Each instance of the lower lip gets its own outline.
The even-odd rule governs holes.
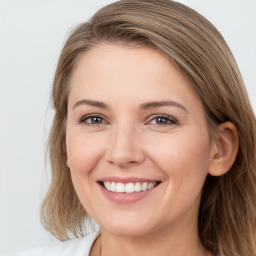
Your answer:
[[[155,190],[160,184],[155,187],[152,188],[152,189],[144,191],[131,193],[117,193],[106,190],[103,186],[99,184],[101,190],[106,198],[116,203],[122,204],[133,203],[138,201],[146,197],[151,193],[155,191]]]

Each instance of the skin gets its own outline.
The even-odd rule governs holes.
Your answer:
[[[98,255],[101,246],[101,255],[134,255],[167,255],[178,256],[187,255],[194,256],[213,255],[204,249],[198,236],[197,222],[201,191],[208,172],[220,166],[218,170],[227,171],[219,158],[228,150],[220,150],[225,143],[220,136],[216,139],[210,140],[203,106],[198,96],[183,76],[165,56],[153,49],[142,47],[128,47],[111,44],[100,44],[84,54],[74,71],[68,103],[68,113],[66,135],[66,141],[68,161],[73,183],[79,198],[88,213],[101,226],[101,235],[92,250],[91,255]],[[136,177],[154,180],[162,182],[148,196],[136,202],[128,204],[118,204],[107,199],[103,194],[97,181],[106,176],[131,177]],[[172,105],[154,106],[146,109],[140,108],[145,102],[173,101]],[[85,103],[84,99],[98,101],[106,105],[107,109]],[[96,124],[88,115],[90,114],[98,116]],[[162,115],[166,116],[160,122],[156,117]],[[225,136],[225,131],[230,128],[222,127],[221,131]]]

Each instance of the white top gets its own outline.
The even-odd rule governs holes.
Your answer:
[[[89,253],[94,242],[99,235],[100,231],[93,233],[83,238],[70,240],[63,242],[58,241],[51,244],[34,248],[12,255],[13,256],[89,256]]]

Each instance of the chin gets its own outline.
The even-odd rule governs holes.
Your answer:
[[[130,219],[125,218],[121,220],[122,219],[116,219],[114,218],[110,221],[105,220],[103,224],[99,223],[100,226],[102,230],[117,236],[132,237],[141,237],[146,235],[150,233],[154,230],[152,223],[153,222],[146,221],[145,219],[142,221],[138,221],[138,218]]]

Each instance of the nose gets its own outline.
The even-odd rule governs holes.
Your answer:
[[[110,141],[105,155],[106,159],[109,163],[114,164],[121,168],[129,167],[132,166],[137,165],[143,162],[145,158],[144,153],[142,147],[140,143],[140,135],[139,131],[136,131],[135,127],[128,127],[126,124],[121,126],[114,128],[110,137]]]

